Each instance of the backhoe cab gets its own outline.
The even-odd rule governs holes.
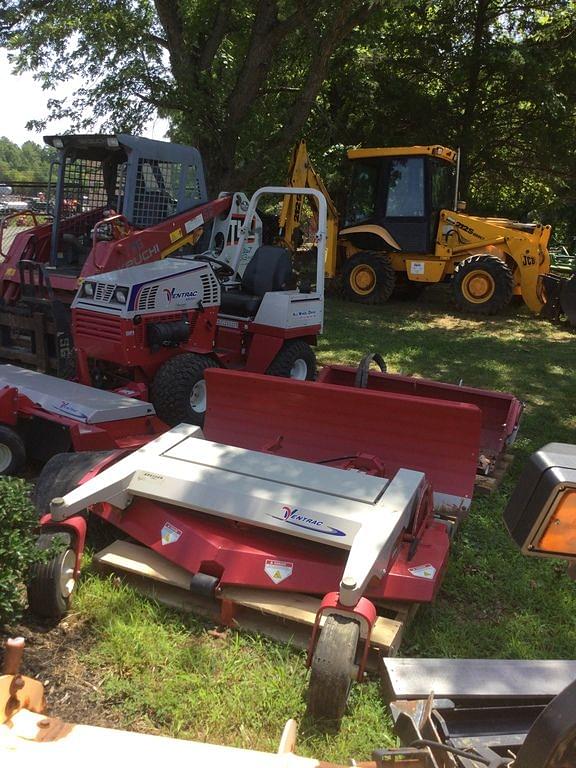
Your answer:
[[[485,315],[495,314],[504,309],[514,295],[520,295],[532,311],[554,317],[565,315],[576,325],[576,279],[567,280],[550,274],[549,238],[551,226],[534,223],[526,224],[502,218],[487,218],[468,215],[458,199],[459,152],[439,145],[425,146],[355,149],[348,152],[352,170],[344,216],[340,219],[333,203],[329,202],[329,232],[326,278],[341,278],[343,292],[348,299],[367,304],[383,303],[393,295],[417,297],[427,285],[445,281],[452,282],[454,300],[459,310]],[[289,184],[310,186],[326,191],[309,159],[305,142],[300,142],[294,150],[289,171]],[[301,207],[285,205],[280,221],[280,235],[291,243],[300,222]]]

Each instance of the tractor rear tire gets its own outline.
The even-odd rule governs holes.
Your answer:
[[[455,270],[453,281],[453,299],[458,309],[465,312],[487,316],[496,314],[503,310],[511,301],[514,288],[514,278],[511,270],[503,260],[495,256],[487,255],[479,255],[470,257],[459,263]]]
[[[151,389],[151,401],[159,418],[171,427],[184,422],[202,427],[206,411],[206,386],[204,380],[204,372],[207,368],[218,367],[216,361],[211,357],[194,353],[186,353],[175,356],[162,365],[155,376]]]
[[[317,370],[316,357],[314,351],[310,345],[302,340],[289,340],[285,342],[266,372],[269,375],[295,379],[300,380],[315,380]]]
[[[360,630],[358,622],[339,615],[331,615],[326,618],[324,626],[320,632],[312,660],[308,692],[307,713],[313,720],[326,722],[338,727],[345,712],[355,671],[355,659]]]
[[[389,255],[385,253],[373,252],[361,252],[348,259],[344,265],[342,276],[342,283],[344,295],[348,300],[369,305],[380,304],[387,302],[394,290],[396,278]]]
[[[30,571],[27,584],[28,606],[32,613],[42,618],[61,619],[68,611],[72,593],[76,583],[74,572],[76,553],[73,547],[72,538],[68,533],[41,534],[37,541],[38,548],[45,550],[57,544],[59,549],[47,561],[34,563]]]
[[[26,458],[25,444],[19,434],[13,429],[4,425],[0,425],[0,475],[13,475],[19,472],[25,464]]]
[[[38,513],[39,517],[49,512],[51,499],[58,497],[62,497],[77,487],[81,479],[98,463],[107,456],[112,455],[111,451],[63,453],[54,455],[44,466],[36,482],[31,499]]]

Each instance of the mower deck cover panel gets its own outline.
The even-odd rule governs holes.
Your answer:
[[[154,407],[149,403],[108,391],[101,390],[12,365],[4,364],[0,366],[0,388],[9,387],[16,388],[21,395],[27,398],[35,405],[48,412],[87,424],[97,424],[154,415]]]
[[[383,463],[386,477],[391,478],[401,467],[425,473],[433,488],[435,508],[453,511],[467,510],[471,501],[475,479],[482,417],[479,407],[472,405],[314,382],[305,382],[262,375],[211,368],[205,372],[207,387],[207,411],[204,428],[206,439],[321,464],[332,464],[361,455],[375,457]]]
[[[192,474],[199,467],[230,473],[230,481],[236,476],[239,481],[244,477],[275,482],[281,481],[284,485],[304,490],[315,491],[346,500],[375,504],[388,485],[389,480],[355,472],[346,472],[329,466],[315,465],[269,454],[265,454],[194,438],[188,438],[162,454],[166,457],[189,463]]]

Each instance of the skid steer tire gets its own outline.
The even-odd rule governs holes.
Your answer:
[[[62,497],[76,488],[83,477],[102,460],[114,452],[108,451],[86,452],[56,454],[45,464],[37,480],[31,495],[31,499],[40,517],[49,512],[51,500],[56,497]]]
[[[311,719],[329,724],[337,728],[345,712],[353,679],[355,675],[355,659],[360,630],[357,622],[340,615],[331,615],[326,618],[324,626],[321,630],[312,659],[307,704],[307,714]]]
[[[74,571],[76,556],[71,535],[64,533],[42,534],[37,541],[38,548],[45,550],[55,547],[56,551],[46,561],[35,563],[30,570],[27,586],[28,605],[31,612],[42,618],[60,619],[67,613],[75,583]]]
[[[370,305],[386,303],[393,293],[396,281],[395,273],[389,256],[385,253],[373,252],[361,252],[348,259],[344,265],[342,276],[342,287],[345,298],[351,301]]]
[[[284,344],[265,373],[269,375],[300,380],[314,380],[316,377],[317,367],[315,354],[312,348],[308,343],[301,340],[288,340]]]
[[[208,368],[218,366],[215,360],[209,356],[192,353],[185,353],[172,358],[162,365],[155,376],[151,389],[151,401],[159,418],[171,427],[175,426],[181,423],[187,423],[199,426],[203,425],[206,409],[206,386],[204,380],[204,371]]]
[[[26,458],[26,454],[24,442],[18,433],[13,429],[7,426],[0,425],[0,476],[13,475],[19,472],[25,464]]]
[[[514,287],[514,280],[512,272],[505,262],[496,256],[486,255],[479,255],[470,257],[459,263],[455,270],[452,286],[454,303],[460,311],[483,315],[495,315],[504,309],[512,299]]]

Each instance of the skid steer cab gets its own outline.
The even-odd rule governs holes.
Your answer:
[[[159,417],[170,426],[184,422],[202,425],[207,405],[203,372],[210,367],[232,368],[304,380],[316,378],[316,361],[313,349],[323,325],[323,295],[326,230],[326,200],[317,190],[268,187],[258,189],[249,202],[244,195],[236,195],[230,214],[214,224],[209,251],[102,274],[84,281],[72,304],[72,324],[79,382],[117,391],[122,394],[151,400]],[[297,287],[288,250],[262,244],[261,221],[255,210],[264,197],[289,195],[313,196],[319,212],[316,236],[316,284]]]

